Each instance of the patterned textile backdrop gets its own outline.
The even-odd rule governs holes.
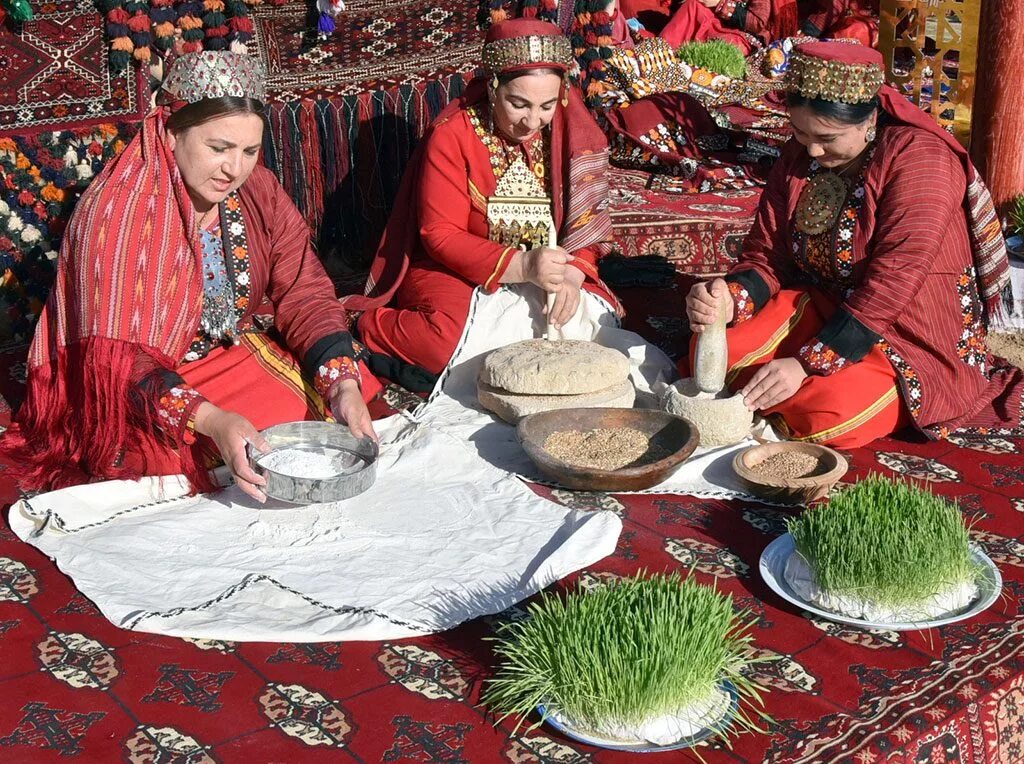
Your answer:
[[[360,94],[372,90],[388,89],[401,84],[415,84],[474,69],[479,61],[483,35],[477,24],[477,8],[470,2],[455,3],[438,0],[350,0],[346,5],[343,23],[335,34],[322,43],[315,42],[315,31],[309,22],[309,3],[290,2],[280,6],[258,5],[253,11],[256,48],[268,71],[268,95],[270,100],[286,102],[302,98],[322,98]]]
[[[105,50],[103,20],[92,0],[60,0],[43,4],[33,3],[35,19],[20,25],[0,24],[0,135],[46,130],[77,128],[113,121],[141,118],[147,103],[142,97],[144,83],[141,72],[135,68],[115,72],[111,70]]]
[[[610,209],[616,246],[628,257],[659,255],[668,259],[680,273],[703,276],[723,273],[738,256],[744,239],[752,224],[760,196],[760,188],[748,188],[696,194],[678,190],[676,186],[686,186],[685,181],[673,177],[636,170],[613,168],[611,172],[611,198]]]
[[[449,101],[461,94],[472,72],[411,84],[404,84],[385,90],[313,100],[306,99],[268,105],[270,129],[265,136],[263,162],[274,171],[314,231],[322,259],[341,288],[360,290],[367,265],[378,243],[411,152],[427,127]]]
[[[443,3],[436,0],[354,0],[346,4],[343,26],[325,42],[315,42],[306,2],[290,2],[278,7],[260,6],[253,10],[256,50],[267,67],[270,132],[265,141],[264,161],[277,175],[313,229],[327,267],[343,289],[359,290],[366,267],[378,242],[408,158],[418,139],[444,106],[463,91],[466,82],[478,71],[482,38],[474,3]]]
[[[49,291],[55,271],[54,264],[64,229],[79,195],[107,161],[117,154],[138,130],[138,123],[130,122],[0,138],[0,348],[26,343],[30,339],[36,320]]]

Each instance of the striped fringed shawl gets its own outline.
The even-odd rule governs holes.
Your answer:
[[[85,481],[117,464],[127,446],[144,454],[155,453],[159,437],[154,422],[142,420],[131,402],[140,374],[155,363],[175,369],[197,329],[201,308],[200,257],[197,238],[186,233],[195,230],[195,212],[165,138],[164,115],[159,108],[148,115],[142,129],[119,157],[110,163],[85,192],[72,217],[62,244],[55,284],[40,319],[30,351],[26,399],[0,447],[22,464],[22,485],[33,490],[54,488]],[[183,469],[195,487],[210,487],[210,478],[184,449]]]
[[[933,119],[891,86],[884,85],[878,94],[883,110],[900,122],[926,130],[941,138],[962,161],[967,181],[967,191],[964,203],[979,291],[989,319],[1003,311],[1002,294],[1010,279],[1008,256],[1001,228],[991,195],[973,164],[966,149]]]

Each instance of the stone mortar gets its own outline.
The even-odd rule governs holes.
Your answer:
[[[662,399],[662,408],[669,413],[676,414],[692,421],[699,429],[701,446],[712,447],[731,445],[743,441],[749,436],[753,423],[753,412],[748,410],[741,395],[730,395],[725,386],[728,358],[725,306],[723,299],[717,319],[698,336],[695,356],[694,377],[679,381],[667,389]]]
[[[749,437],[753,423],[753,412],[748,410],[740,394],[730,395],[726,392],[716,395],[699,390],[694,378],[687,378],[668,387],[662,399],[662,408],[669,413],[684,417],[695,424],[700,434],[700,446],[705,447],[714,447],[732,445]]]

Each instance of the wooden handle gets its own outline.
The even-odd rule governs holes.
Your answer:
[[[556,298],[556,293],[548,292],[546,296],[547,314],[546,339],[550,341],[556,341],[560,339],[558,329],[551,323],[551,316],[554,306]],[[548,247],[553,248],[557,247],[557,238],[553,226],[548,231]]]

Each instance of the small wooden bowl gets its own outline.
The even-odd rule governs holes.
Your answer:
[[[733,468],[741,482],[751,493],[762,498],[783,503],[796,504],[806,504],[825,497],[848,470],[848,463],[842,455],[830,448],[815,444],[796,442],[778,442],[750,447],[737,453],[733,461]],[[768,458],[781,453],[803,453],[816,457],[820,463],[817,473],[811,476],[798,478],[771,478],[756,471],[754,467]]]
[[[642,490],[656,485],[672,475],[699,445],[699,434],[695,425],[687,419],[656,410],[612,408],[572,408],[537,413],[523,418],[517,428],[519,439],[530,458],[543,473],[565,487],[578,490],[619,491]],[[669,451],[669,456],[649,464],[612,470],[579,467],[567,463],[546,451],[543,445],[552,433],[570,430],[587,432],[598,429],[612,429],[623,427],[639,430],[650,438],[651,443]]]

